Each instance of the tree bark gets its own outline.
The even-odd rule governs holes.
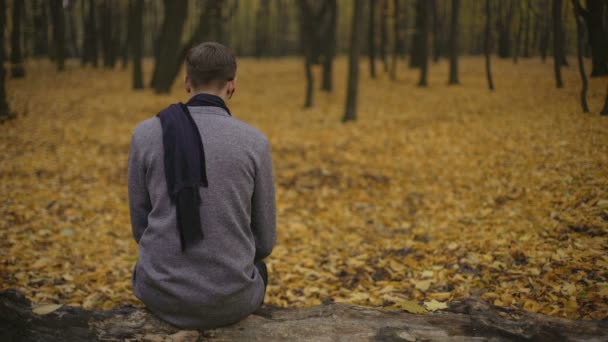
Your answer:
[[[374,79],[376,78],[375,55],[376,54],[375,47],[375,18],[376,0],[369,0],[369,12],[368,35],[368,49],[369,57],[370,77]]]
[[[449,80],[448,84],[453,85],[459,84],[458,71],[459,40],[459,24],[460,0],[452,0],[452,5],[451,7],[452,11],[451,15],[449,48],[450,50],[450,61]]]
[[[57,65],[57,70],[62,72],[65,68],[65,24],[64,11],[61,0],[51,0],[50,6],[51,10],[53,25],[53,43],[55,50],[55,58]]]
[[[389,0],[382,0],[382,8],[380,22],[380,48],[379,50],[380,58],[383,64],[384,72],[388,72],[388,64],[387,55],[388,31],[387,23],[388,13],[388,6]]]
[[[424,87],[428,86],[428,70],[430,49],[429,46],[429,40],[432,10],[433,6],[433,2],[426,0],[419,0],[423,3],[421,7],[422,13],[421,20],[422,18],[423,28],[420,37],[421,44],[420,45],[421,50],[420,53],[420,78],[418,84],[419,87]]]
[[[84,39],[83,46],[82,65],[90,64],[94,67],[98,66],[99,51],[98,50],[98,36],[96,12],[96,3],[92,0],[88,0],[88,9],[87,18],[83,19],[85,27],[84,30]],[[84,0],[83,0],[82,5],[84,10],[85,4]]]
[[[327,7],[323,22],[324,31],[323,48],[322,84],[321,89],[322,91],[331,92],[333,89],[333,63],[336,49],[337,21],[337,0],[326,0]]]
[[[443,15],[440,13],[439,2],[438,0],[426,0],[431,2],[432,29],[433,39],[433,62],[437,63],[442,55],[443,49],[443,41],[444,41],[442,33],[443,29]]]
[[[485,8],[486,16],[485,32],[484,47],[485,59],[486,73],[488,84],[489,90],[494,90],[494,87],[491,70],[491,62],[490,58],[491,52],[491,9],[490,0],[486,0],[486,4]]]
[[[47,7],[48,5],[46,0],[37,0],[33,9],[34,13],[33,23],[34,29],[34,35],[33,54],[35,57],[48,55],[48,20]]]
[[[142,61],[143,39],[143,11],[144,9],[143,0],[131,0],[129,3],[129,43],[131,50],[133,68],[132,73],[132,82],[133,89],[143,89]]]
[[[561,68],[563,61],[563,52],[562,25],[562,11],[563,5],[562,0],[553,0],[553,44],[554,66],[554,71],[556,83],[557,88],[563,88],[563,83],[561,75]]]
[[[25,69],[23,63],[23,58],[21,42],[21,36],[24,8],[24,1],[13,1],[12,23],[11,42],[11,76],[14,78],[21,78],[25,77]]]
[[[422,62],[422,50],[424,49],[422,36],[425,29],[426,22],[425,15],[425,3],[431,0],[415,0],[415,26],[414,31],[412,37],[412,42],[410,52],[410,68],[417,68],[421,66]]]
[[[393,0],[394,7],[393,12],[393,31],[394,41],[392,57],[390,71],[390,77],[392,81],[396,80],[397,70],[397,66],[398,58],[402,51],[402,46],[401,29],[400,25],[402,20],[400,10],[401,12],[400,0]]]
[[[550,25],[551,12],[549,0],[545,0],[542,5],[542,9],[544,13],[543,20],[542,31],[539,46],[541,59],[544,63],[547,57],[550,37],[551,34]]]
[[[177,72],[175,71],[176,65],[181,63],[180,58],[181,38],[184,24],[187,12],[187,1],[182,1],[164,0],[165,15],[158,41],[158,57],[156,58],[155,65],[151,81],[151,87],[158,93],[169,93]]]
[[[313,17],[314,17],[312,9],[308,0],[298,0],[299,20],[299,30],[301,49],[304,56],[304,65],[306,80],[305,95],[304,108],[308,108],[312,107],[314,99],[314,77],[312,69],[313,61],[313,56],[314,34],[315,30],[313,22]]]
[[[354,6],[351,27],[351,33],[349,59],[348,72],[347,92],[345,109],[345,113],[342,122],[354,121],[357,117],[357,102],[358,90],[359,68],[359,61],[361,34],[361,25],[363,10],[363,0],[354,0]]]
[[[181,330],[158,319],[147,310],[133,307],[126,307],[105,311],[88,311],[80,308],[64,306],[44,315],[33,314],[29,301],[16,291],[10,290],[0,293],[0,339],[4,341],[37,341],[41,342],[68,341],[202,341],[305,341],[336,340],[357,342],[364,341],[593,341],[605,341],[608,337],[608,323],[604,321],[576,321],[525,312],[520,310],[493,306],[475,298],[453,303],[445,310],[421,315],[339,303],[333,303],[307,308],[280,308],[264,306],[242,321],[226,327],[206,330]]]
[[[113,34],[113,25],[116,25],[113,21],[112,14],[112,0],[106,0],[102,2],[101,11],[101,41],[103,60],[104,67],[111,69],[115,67],[116,60],[116,56],[115,45]]]
[[[0,124],[9,119],[13,116],[10,110],[6,97],[6,90],[5,86],[6,78],[6,74],[4,64],[6,58],[5,55],[5,51],[3,47],[5,46],[5,35],[4,35],[6,23],[6,5],[5,0],[0,0]]]
[[[583,9],[579,4],[579,8],[587,25],[589,43],[591,50],[592,66],[591,77],[602,76],[608,75],[608,15],[604,14],[608,11],[608,3],[604,0],[586,0],[587,9]]]
[[[577,33],[577,55],[579,70],[581,78],[582,84],[580,96],[582,109],[585,113],[589,112],[586,94],[588,85],[587,79],[584,67],[583,55],[584,39],[584,30],[583,23],[582,14],[579,10],[580,6],[579,0],[572,0],[574,16],[575,18]]]
[[[531,0],[527,0],[525,15],[525,20],[524,39],[524,43],[522,57],[527,58],[531,57],[530,56],[530,30],[531,8],[532,10]]]

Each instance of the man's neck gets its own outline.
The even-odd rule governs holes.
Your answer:
[[[192,91],[192,96],[195,96],[201,94],[208,94],[217,96],[221,98],[224,102],[225,103],[227,103],[228,99],[224,91],[220,90],[220,91],[215,90],[202,89],[198,90]]]

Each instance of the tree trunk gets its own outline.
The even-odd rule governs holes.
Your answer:
[[[6,97],[6,87],[5,89],[6,74],[4,65],[5,59],[4,45],[5,47],[5,37],[4,35],[6,23],[6,5],[5,0],[0,0],[0,123],[2,123],[13,116],[10,110]]]
[[[604,116],[608,115],[608,85],[607,85],[605,101],[604,106],[600,114]]]
[[[608,2],[604,0],[586,0],[587,8],[585,9],[580,8],[587,25],[589,44],[591,48],[592,68],[591,77],[602,76],[608,75],[608,16],[606,13],[608,10]]]
[[[357,101],[358,89],[359,67],[359,61],[361,34],[361,25],[363,10],[363,0],[354,0],[354,6],[351,27],[351,33],[349,59],[348,72],[347,94],[346,99],[345,112],[342,122],[353,121],[357,119]]]
[[[143,0],[130,0],[129,5],[129,43],[131,51],[133,67],[132,74],[133,89],[143,89],[142,61],[143,39],[143,15],[144,7]]]
[[[21,32],[24,10],[25,1],[13,1],[12,23],[11,42],[11,76],[14,78],[23,78],[25,75],[25,69],[23,63],[23,59],[21,41]]]
[[[30,302],[18,292],[10,290],[0,293],[0,339],[4,341],[37,341],[41,342],[68,341],[233,341],[345,341],[353,342],[374,341],[605,341],[608,337],[608,324],[604,321],[569,320],[507,308],[497,307],[474,298],[451,303],[447,309],[436,312],[418,315],[402,311],[388,310],[341,303],[334,303],[305,308],[280,308],[264,305],[246,319],[230,326],[202,331],[198,330],[182,330],[160,320],[147,310],[130,306],[104,311],[88,311],[77,307],[63,306],[47,314],[33,313]]]
[[[513,0],[508,0],[508,4],[504,14],[502,9],[504,4],[507,3],[507,0],[502,0],[498,2],[499,6],[498,13],[499,16],[498,21],[498,56],[501,58],[508,58],[511,54],[511,29],[513,14],[513,8],[514,4]]]
[[[62,4],[62,0],[51,0],[50,4],[53,24],[53,43],[55,50],[55,58],[57,65],[58,71],[63,71],[65,68],[65,25],[64,10]]]
[[[486,17],[485,32],[484,47],[485,59],[487,82],[488,80],[488,86],[490,90],[494,90],[494,87],[491,70],[491,59],[490,61],[491,50],[491,4],[490,6],[491,0],[486,0],[486,7],[485,5]]]
[[[423,30],[422,30],[420,38],[421,43],[420,60],[420,78],[417,86],[424,87],[428,86],[428,76],[429,54],[429,38],[431,27],[431,18],[433,5],[433,1],[423,0],[419,0],[423,2],[421,9],[422,9]]]
[[[94,0],[88,0],[88,12],[86,20],[84,20],[85,25],[84,34],[83,50],[82,65],[90,64],[94,67],[98,66],[99,51],[98,50],[99,43],[98,42],[97,17],[96,12],[96,4]],[[84,10],[85,3],[84,0],[83,0],[82,5]]]
[[[450,50],[450,61],[449,80],[448,84],[453,85],[459,84],[458,73],[458,66],[459,44],[459,20],[460,4],[460,0],[452,0],[452,5],[451,7],[452,11],[451,15],[449,48]]]
[[[34,13],[33,23],[34,31],[34,35],[33,54],[35,57],[48,55],[48,20],[47,7],[48,5],[46,0],[37,0],[33,9]]]
[[[400,22],[401,24],[401,19],[400,10],[401,12],[400,0],[393,0],[394,7],[393,12],[393,29],[394,41],[391,65],[390,70],[390,77],[392,81],[396,80],[397,68],[398,57],[401,52],[401,46],[402,44]]]
[[[588,86],[587,79],[584,67],[583,55],[584,37],[584,29],[582,19],[582,13],[577,9],[580,8],[579,0],[572,0],[574,16],[575,18],[577,33],[577,54],[579,70],[582,82],[582,84],[580,96],[582,109],[585,113],[589,112],[586,95]]]
[[[432,29],[433,37],[433,62],[438,63],[441,56],[443,48],[443,39],[442,35],[443,17],[440,13],[439,2],[438,0],[426,0],[431,2]]]
[[[335,55],[336,48],[337,12],[337,0],[326,0],[328,5],[327,12],[328,19],[324,21],[324,26],[326,29],[324,33],[323,46],[324,46],[321,90],[328,92],[333,91],[333,62]]]
[[[376,0],[369,0],[369,6],[368,41],[369,60],[370,72],[370,78],[376,78],[375,57],[375,18]]]
[[[256,13],[256,24],[255,53],[255,57],[260,57],[268,55],[269,44],[269,30],[270,4],[269,0],[261,0],[258,9]]]
[[[551,12],[549,2],[551,0],[546,0],[543,2],[543,6],[541,10],[544,12],[542,30],[539,46],[540,50],[541,59],[544,63],[547,57],[550,37],[551,34],[550,25]]]
[[[313,26],[313,15],[311,6],[307,0],[298,0],[299,20],[299,32],[301,49],[304,56],[304,63],[306,82],[304,108],[308,108],[312,107],[314,98],[314,77],[312,69],[313,59],[313,44],[315,28]]]
[[[531,0],[527,0],[525,15],[525,20],[524,39],[524,43],[522,57],[527,58],[531,57],[530,56],[530,30],[531,8],[532,10]]]
[[[563,83],[561,75],[561,68],[563,61],[563,40],[561,36],[562,34],[562,11],[563,5],[562,0],[553,0],[553,45],[554,69],[556,84],[557,88],[563,88]]]
[[[165,14],[158,42],[158,57],[156,60],[151,82],[151,87],[158,93],[169,93],[177,72],[175,72],[175,65],[180,65],[180,45],[183,28],[187,12],[187,1],[182,1],[164,0],[164,6]]]
[[[114,68],[116,60],[116,54],[114,41],[112,32],[114,23],[112,19],[112,4],[111,0],[103,0],[101,8],[101,36],[103,61],[104,67],[109,68]]]
[[[425,3],[431,0],[415,0],[415,25],[414,32],[412,36],[412,42],[410,52],[410,68],[417,68],[421,66],[422,62],[422,50],[424,49],[422,36],[425,29],[426,22],[425,15]]]
[[[514,64],[517,64],[519,60],[520,51],[522,34],[523,32],[523,11],[521,7],[521,3],[518,3],[518,5],[514,7],[517,12],[518,16],[518,27],[516,35],[514,44],[513,59]]]
[[[388,38],[388,29],[387,25],[388,11],[388,6],[389,0],[382,0],[382,9],[380,21],[380,47],[379,51],[381,60],[384,68],[384,72],[388,72],[387,48]]]

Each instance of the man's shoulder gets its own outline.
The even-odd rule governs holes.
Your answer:
[[[249,124],[233,117],[233,123],[236,129],[240,130],[240,133],[243,134],[255,142],[262,144],[268,144],[268,139],[260,130]]]
[[[149,118],[138,123],[132,133],[134,141],[135,140],[143,142],[147,141],[152,138],[156,138],[160,132],[162,135],[162,127],[159,119],[156,116]]]

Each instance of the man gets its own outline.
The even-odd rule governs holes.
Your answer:
[[[128,185],[132,230],[139,249],[139,258],[133,273],[133,293],[154,313],[162,319],[182,328],[207,329],[234,323],[248,316],[263,303],[267,282],[266,266],[261,260],[270,255],[276,239],[275,216],[275,198],[271,158],[267,139],[259,131],[233,117],[225,104],[234,94],[236,86],[236,61],[231,52],[223,45],[216,43],[203,43],[191,49],[186,59],[185,89],[194,95],[188,103],[172,105],[154,117],[140,123],[133,132],[128,165]]]

